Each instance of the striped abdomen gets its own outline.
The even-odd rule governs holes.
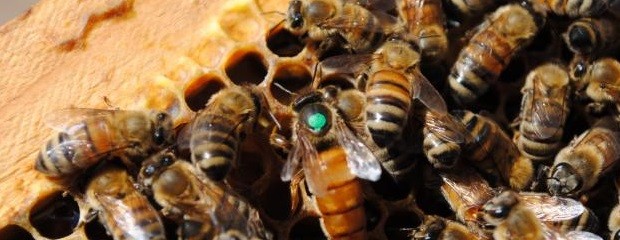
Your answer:
[[[429,131],[426,126],[423,130],[424,137],[423,144],[423,150],[427,157],[430,163],[436,168],[440,169],[445,168],[449,168],[455,165],[460,157],[461,153],[461,148],[460,144],[442,139],[435,134]]]
[[[468,103],[472,102],[486,92],[489,88],[489,84],[495,82],[508,63],[514,51],[514,45],[509,42],[502,36],[498,35],[496,31],[492,31],[492,29],[486,29],[475,35],[465,47],[461,51],[449,75],[449,83],[455,97],[457,99],[463,103]]]
[[[520,124],[520,130],[521,134],[519,135],[517,143],[519,148],[525,156],[534,160],[543,160],[552,159],[557,153],[561,147],[561,140],[563,133],[563,129],[561,128],[557,129],[557,132],[551,137],[544,139],[539,138],[532,134],[530,129],[544,127],[542,126],[536,126],[539,125],[526,121],[522,121]]]
[[[229,118],[219,115],[206,113],[198,116],[201,120],[197,121],[192,134],[191,144],[192,160],[210,179],[218,181],[223,179],[231,168],[232,163],[237,157],[237,152],[240,140],[237,131],[240,123]]]
[[[412,95],[411,83],[404,75],[394,71],[382,70],[374,73],[370,78],[366,88],[367,104],[367,118],[366,123],[374,142],[380,147],[385,147],[389,145],[400,138],[404,127],[407,122],[409,111],[411,107]]]
[[[156,210],[152,207],[147,199],[135,190],[124,194],[120,199],[115,199],[112,201],[105,199],[107,198],[111,199],[120,196],[102,196],[98,198],[103,208],[100,213],[103,223],[112,234],[114,239],[142,239],[147,240],[162,239],[166,239],[163,224]],[[104,203],[106,201],[110,202]]]
[[[107,118],[91,118],[75,125],[69,129],[70,133],[65,132],[61,132],[56,135],[47,142],[40,151],[35,164],[35,169],[48,175],[53,176],[59,176],[70,175],[93,165],[106,155],[100,153],[106,153],[115,147],[115,141],[110,124]]]
[[[445,17],[442,8],[441,0],[405,0],[402,11],[408,27],[409,32],[418,46],[423,57],[433,60],[440,60],[446,54],[448,46],[448,42],[445,28],[444,27]]]
[[[327,188],[327,193],[321,196],[315,196],[318,208],[322,215],[321,222],[325,233],[332,239],[366,239],[366,221],[365,212],[363,206],[364,201],[361,184],[358,180],[350,171],[348,167],[344,150],[340,147],[333,147],[322,152],[318,155],[322,162],[325,163],[325,170],[321,171],[322,176],[316,176],[329,180]]]
[[[608,9],[609,0],[590,0],[586,1],[580,0],[537,0],[533,2],[543,2],[544,5],[556,14],[561,15],[567,15],[570,17],[581,17],[597,15]]]

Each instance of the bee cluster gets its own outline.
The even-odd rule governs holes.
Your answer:
[[[228,46],[211,50],[221,54],[207,60],[197,54],[189,54],[187,61],[180,64],[180,75],[191,75],[181,95],[165,90],[179,84],[167,78],[159,82],[159,91],[146,92],[145,111],[82,109],[62,110],[50,123],[60,131],[42,147],[34,168],[63,184],[73,200],[51,201],[30,219],[40,236],[57,239],[71,235],[77,229],[85,229],[82,236],[91,239],[216,239],[314,239],[318,238],[391,239],[581,239],[620,238],[619,178],[613,171],[620,156],[620,68],[617,38],[620,34],[620,1],[525,0],[519,1],[401,0],[287,0],[285,10],[257,0],[221,16],[235,16],[248,27],[265,28],[266,35],[257,38],[252,29],[227,36],[234,44],[213,39],[207,43]],[[219,23],[224,31],[237,27],[223,17]],[[41,227],[53,219],[63,219],[61,227]]]

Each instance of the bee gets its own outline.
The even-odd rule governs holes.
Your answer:
[[[230,189],[220,184],[207,180],[190,163],[177,159],[171,152],[161,152],[145,161],[139,175],[139,182],[149,195],[153,195],[154,199],[162,208],[162,214],[178,222],[181,238],[186,239],[270,239],[272,234],[265,230],[256,210],[241,198],[231,193]]]
[[[364,201],[361,182],[355,177],[377,181],[381,174],[381,166],[371,151],[348,127],[333,105],[328,103],[319,91],[314,91],[297,98],[291,107],[296,113],[293,124],[292,142],[296,143],[290,151],[282,171],[281,177],[283,181],[289,181],[296,170],[301,160],[304,174],[310,190],[314,195],[318,209],[321,214],[321,224],[325,235],[334,238],[346,237],[355,238],[366,238],[366,219],[363,205]]]
[[[520,114],[518,118],[520,135],[517,139],[517,145],[522,154],[526,157],[535,160],[545,160],[553,158],[561,146],[561,140],[563,133],[563,128],[569,112],[569,98],[571,93],[569,76],[567,71],[562,67],[556,64],[544,64],[531,71],[526,78],[525,84],[521,90],[523,95]]]
[[[589,56],[597,56],[609,50],[618,45],[615,40],[619,37],[620,26],[615,19],[605,18],[587,18],[581,18],[571,23],[563,37],[569,49],[576,54],[579,54]]]
[[[465,17],[471,17],[479,15],[489,10],[495,6],[497,1],[493,0],[449,0],[445,2],[447,2],[449,7],[454,11],[459,14]]]
[[[530,159],[520,156],[518,148],[503,130],[493,120],[471,112],[466,110],[458,110],[451,113],[464,124],[468,132],[472,135],[473,141],[466,146],[465,153],[466,159],[483,172],[485,176],[491,178],[493,183],[497,183],[503,185],[507,185],[514,189],[524,189],[531,181],[534,174],[533,166]]]
[[[407,24],[407,29],[411,39],[413,39],[419,48],[423,59],[427,59],[435,62],[443,59],[447,52],[448,48],[448,41],[445,26],[445,15],[442,9],[442,0],[405,0],[401,1],[400,14]]]
[[[157,211],[149,202],[147,198],[134,188],[134,183],[131,178],[125,170],[121,168],[108,166],[96,172],[94,176],[87,185],[85,197],[86,202],[98,215],[101,222],[114,239],[166,239],[163,223]]]
[[[569,145],[558,152],[546,183],[549,191],[552,195],[575,196],[589,190],[598,180],[599,176],[607,172],[620,157],[620,136],[617,122],[610,118],[603,118],[596,123],[593,127],[569,143]]]
[[[571,231],[565,234],[547,227],[538,219],[533,211],[524,204],[519,195],[512,191],[505,191],[487,202],[482,208],[482,216],[487,222],[496,227],[493,233],[493,238],[498,240],[511,239],[579,239],[602,239],[592,233],[581,231]],[[547,213],[553,215],[557,214],[561,215],[564,213],[555,211]]]
[[[285,27],[291,32],[300,36],[306,34],[311,41],[320,42],[319,49],[328,49],[344,40],[345,47],[355,52],[362,52],[369,51],[383,40],[385,28],[377,17],[372,12],[357,4],[348,1],[332,0],[290,0]]]
[[[460,104],[470,104],[487,91],[490,84],[494,83],[513,57],[519,50],[528,45],[539,31],[545,20],[542,15],[527,4],[510,4],[501,7],[491,14],[489,18],[477,27],[476,32],[459,54],[448,78],[449,85],[452,91],[452,95]]]
[[[480,218],[480,212],[484,203],[496,196],[497,194],[483,178],[470,168],[463,167],[456,171],[440,173],[443,183],[441,187],[442,194],[456,214],[458,220],[467,224],[472,230],[484,228],[484,224]],[[525,207],[532,211],[536,217],[547,227],[557,231],[565,233],[572,231],[597,231],[599,222],[597,218],[592,211],[584,206],[579,202],[569,198],[557,197],[546,194],[526,192],[521,192],[520,197]],[[480,236],[481,230],[473,231]]]
[[[481,238],[473,233],[465,226],[458,222],[449,220],[438,216],[426,216],[422,225],[412,232],[412,239],[431,239],[454,240],[476,240]]]
[[[585,89],[585,95],[594,101],[588,107],[595,112],[600,111],[608,105],[615,106],[617,109],[620,105],[620,62],[612,58],[605,58],[595,61],[588,69],[588,71],[584,77],[584,82],[588,83]]]
[[[610,234],[610,238],[608,238],[612,240],[616,240],[620,239],[620,204],[617,204],[612,210],[609,217],[608,223],[608,227],[611,232]]]
[[[266,100],[263,94],[253,87],[245,86],[233,86],[222,90],[212,96],[204,109],[198,113],[191,125],[191,136],[189,136],[189,146],[191,153],[191,161],[200,169],[212,180],[219,181],[225,178],[232,167],[237,163],[239,146],[245,136],[252,133],[253,129],[257,127],[257,123],[261,113],[266,107]]]
[[[424,135],[423,146],[423,150],[429,162],[437,169],[445,169],[454,167],[458,162],[464,149],[463,148],[473,140],[463,123],[450,114],[444,114],[440,115],[431,111],[425,112],[423,133]]]
[[[151,111],[151,112],[136,111],[72,108],[58,111],[47,122],[60,131],[43,146],[35,162],[35,169],[49,176],[58,177],[72,175],[98,163],[102,159],[111,156],[121,158],[128,166],[133,166],[131,159],[141,159],[156,151],[172,144],[174,136],[172,120],[167,113]]]
[[[533,4],[538,6],[542,8],[548,12],[552,12],[558,15],[573,17],[584,17],[600,15],[605,11],[609,10],[610,4],[614,1],[612,0],[582,1],[581,0],[530,0]]]
[[[398,181],[404,178],[412,167],[413,162],[407,162],[407,158],[382,157],[390,155],[379,153],[393,151],[405,137],[403,133],[411,119],[414,100],[418,100],[430,111],[436,112],[436,119],[440,119],[447,114],[447,107],[441,95],[419,70],[420,55],[412,49],[408,42],[398,39],[387,40],[374,54],[340,55],[323,60],[320,64],[322,68],[331,69],[336,69],[344,73],[350,73],[357,76],[358,88],[364,89],[366,99],[365,108],[365,130],[361,130],[357,135],[370,136],[367,142],[374,149],[375,154],[389,173]],[[442,128],[429,128],[442,136],[446,135],[443,130],[451,125],[446,125]]]

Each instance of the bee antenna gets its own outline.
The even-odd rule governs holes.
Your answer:
[[[280,84],[276,82],[271,83],[288,94],[293,96],[297,96],[298,94],[287,89],[283,86]]]
[[[272,11],[262,12],[263,15],[274,14],[279,15],[285,17],[286,15],[285,13],[278,11],[274,10]],[[284,21],[283,19],[282,21]]]

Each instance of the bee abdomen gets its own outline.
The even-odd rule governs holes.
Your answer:
[[[352,179],[340,185],[330,188],[330,194],[316,198],[318,207],[322,215],[322,219],[323,225],[326,231],[332,238],[351,237],[362,234],[365,235],[366,224],[361,185],[357,179]]]
[[[238,136],[236,136],[235,125],[232,121],[225,121],[223,118],[222,121],[215,121],[206,125],[204,130],[191,138],[201,139],[195,142],[194,146],[192,148],[192,160],[199,168],[205,172],[210,179],[215,180],[222,180],[228,172],[235,158],[236,160],[239,141]]]
[[[367,102],[367,108],[366,112],[367,118],[367,125],[373,139],[379,147],[384,147],[390,144],[399,138],[406,122],[411,104],[411,94],[408,80],[401,75],[388,71],[378,71],[371,79],[366,90]]]
[[[518,146],[521,151],[529,158],[539,160],[550,159],[554,157],[559,150],[561,146],[559,139],[550,139],[547,141],[543,141],[531,139],[525,134],[520,134],[518,141]]]
[[[423,142],[424,144],[423,149],[428,159],[434,167],[439,168],[445,168],[453,166],[457,161],[461,153],[461,149],[460,145],[452,142],[446,142],[438,138],[433,134],[427,134]]]
[[[84,149],[84,145],[73,144],[71,136],[61,131],[56,137],[49,140],[39,153],[36,160],[35,169],[50,176],[60,176],[72,174],[83,168],[88,167],[88,164],[81,162],[81,158],[87,158],[94,155],[95,151],[93,144],[88,144],[91,148]]]

